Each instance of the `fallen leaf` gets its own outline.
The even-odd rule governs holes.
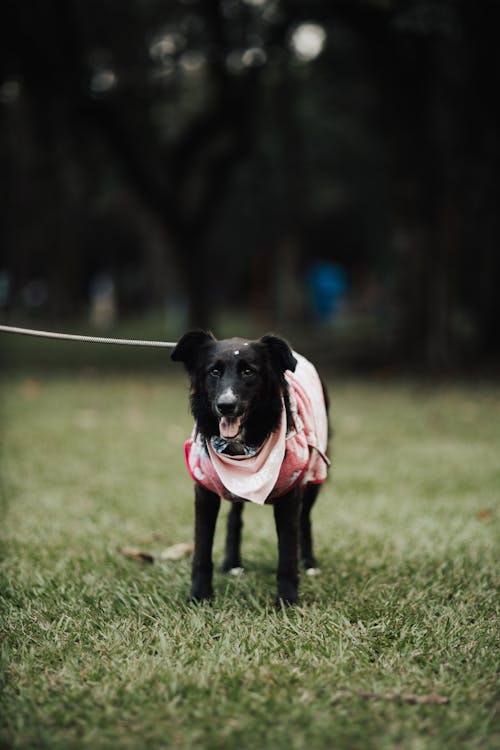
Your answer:
[[[160,559],[165,560],[177,560],[189,554],[193,551],[194,547],[193,543],[178,543],[168,547],[159,555]]]
[[[476,517],[478,520],[486,522],[492,520],[494,517],[494,512],[493,510],[489,508],[479,510],[476,514]]]
[[[154,557],[151,553],[142,551],[137,548],[133,547],[118,547],[118,552],[123,555],[143,562],[150,563],[150,564],[154,562]]]
[[[443,696],[438,694],[430,694],[426,695],[414,696],[409,695],[407,696],[403,695],[402,699],[408,702],[414,702],[418,704],[428,704],[445,705],[450,703],[450,699],[446,696]]]

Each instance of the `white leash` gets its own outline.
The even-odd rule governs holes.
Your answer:
[[[60,333],[17,327],[0,325],[0,332],[26,335],[43,338],[73,341],[98,344],[122,345],[161,348],[175,348],[176,342],[155,341],[149,340],[127,339],[80,335]]]

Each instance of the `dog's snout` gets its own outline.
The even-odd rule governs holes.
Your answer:
[[[234,414],[235,408],[235,403],[230,403],[218,401],[217,406],[218,411],[224,416],[230,416]]]
[[[222,392],[217,399],[216,404],[217,409],[220,414],[224,416],[232,416],[235,412],[238,400],[236,395],[231,388],[228,388]]]

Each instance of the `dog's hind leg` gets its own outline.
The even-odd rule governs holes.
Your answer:
[[[303,494],[300,522],[300,537],[301,559],[308,575],[313,575],[318,569],[318,564],[313,551],[313,543],[310,514],[317,497],[321,485],[308,484],[304,489]]]
[[[220,505],[220,497],[198,485],[195,486],[195,542],[192,569],[192,581],[190,597],[191,601],[201,601],[213,598],[212,577],[213,571],[212,550],[215,528]]]
[[[277,499],[274,505],[274,514],[278,539],[277,601],[277,606],[293,604],[298,602],[298,584],[299,580],[298,561],[299,533],[299,519],[301,503],[301,493],[300,489],[294,489],[286,495]]]
[[[227,521],[225,556],[221,571],[235,575],[238,575],[244,571],[241,564],[241,535],[243,524],[242,518],[244,502],[233,502],[230,510]]]

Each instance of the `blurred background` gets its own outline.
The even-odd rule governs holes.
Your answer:
[[[8,0],[2,4],[0,39],[0,321],[81,333],[94,332],[177,339],[188,326],[211,327],[217,335],[255,336],[275,329],[300,349],[333,365],[385,367],[391,365],[444,369],[495,365],[500,353],[499,238],[500,154],[498,92],[500,88],[500,4],[495,0],[477,3],[446,0]],[[3,364],[21,360],[27,345],[2,335]],[[36,343],[34,357],[48,350]]]

